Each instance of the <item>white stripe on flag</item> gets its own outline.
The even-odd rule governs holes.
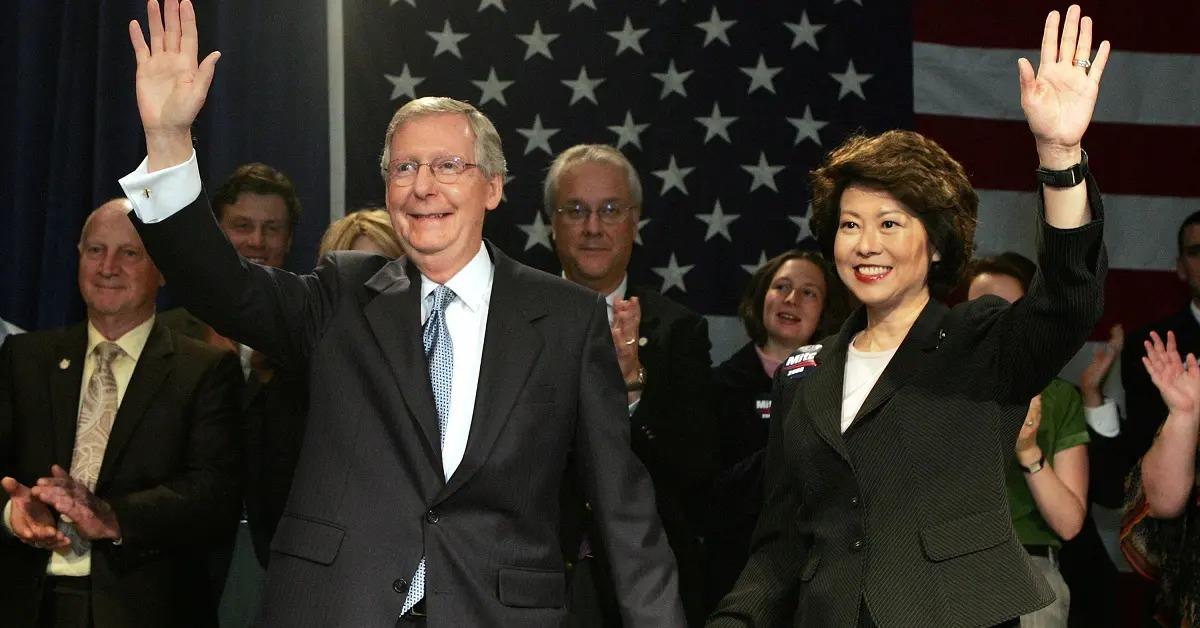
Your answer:
[[[345,182],[346,170],[344,90],[345,86],[344,67],[343,0],[326,0],[327,22],[327,38],[329,109],[329,189],[330,193],[329,216],[330,223],[345,216]]]
[[[1025,120],[1020,105],[1016,60],[1024,55],[1036,66],[1039,54],[1036,50],[961,47],[915,41],[913,49],[914,113],[1014,120]],[[1111,57],[1104,74],[1102,91],[1093,121],[1100,122],[1171,125],[1200,125],[1200,59],[1195,55],[1116,51]]]
[[[1175,237],[1179,226],[1188,215],[1200,209],[1196,199],[1190,198],[1135,195],[1105,195],[1105,239],[1108,249],[1110,267],[1139,270],[1174,270],[1177,251]],[[976,246],[979,255],[989,255],[1012,249],[1030,257],[1035,254],[1035,198],[1032,192],[1020,192],[997,190],[979,190],[980,207]]]

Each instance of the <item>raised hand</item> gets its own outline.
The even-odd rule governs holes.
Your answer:
[[[640,303],[637,297],[629,299],[619,299],[614,302],[613,309],[613,318],[610,328],[620,367],[626,382],[634,380],[641,365],[638,356],[639,343]]]
[[[1200,411],[1200,368],[1194,355],[1189,353],[1186,360],[1181,360],[1177,350],[1174,333],[1169,330],[1165,345],[1156,332],[1150,332],[1150,340],[1144,342],[1147,354],[1142,360],[1152,381],[1158,389],[1170,413],[1195,417]]]
[[[103,539],[116,539],[121,537],[120,527],[112,508],[105,502],[94,495],[84,484],[77,481],[58,465],[53,465],[51,469],[51,477],[40,478],[32,491],[33,497],[51,507],[73,523],[80,536],[88,540]]]
[[[13,534],[25,544],[41,549],[59,549],[70,546],[70,540],[57,529],[55,516],[45,504],[33,497],[30,489],[11,477],[4,477],[0,482],[8,495],[11,506],[11,525]]]
[[[1079,5],[1072,5],[1068,10],[1060,32],[1060,15],[1056,10],[1048,14],[1045,25],[1036,75],[1029,60],[1022,58],[1018,60],[1022,107],[1032,132],[1038,144],[1040,153],[1060,153],[1066,163],[1045,165],[1064,168],[1076,163],[1080,142],[1091,120],[1099,89],[1100,80],[1110,52],[1108,40],[1101,42],[1093,60],[1091,56],[1092,20],[1088,17],[1082,17]]]
[[[191,0],[166,0],[161,16],[158,0],[148,0],[147,13],[150,41],[148,46],[137,20],[129,22],[129,34],[137,62],[136,81],[137,102],[147,141],[147,149],[150,172],[187,161],[191,154],[191,126],[205,101],[220,53],[214,51],[197,65],[198,39],[195,11]]]

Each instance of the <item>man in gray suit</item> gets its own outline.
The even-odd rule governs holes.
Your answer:
[[[186,306],[221,333],[309,372],[311,411],[291,493],[272,546],[262,624],[270,626],[561,626],[565,620],[563,567],[559,551],[559,491],[568,470],[580,475],[610,554],[624,622],[630,626],[683,626],[675,564],[655,511],[652,484],[630,448],[625,393],[600,295],[517,263],[481,238],[484,216],[500,203],[505,167],[498,134],[488,119],[468,104],[444,98],[421,98],[400,108],[389,125],[381,164],[389,213],[407,254],[396,260],[360,253],[333,253],[310,275],[300,277],[242,259],[222,235],[202,194],[189,129],[212,81],[216,52],[197,65],[195,17],[191,3],[168,0],[161,20],[156,0],[149,2],[150,46],[135,23],[130,30],[136,56],[138,101],[147,140],[147,161],[121,183],[134,197],[143,237],[167,278],[189,301]]]

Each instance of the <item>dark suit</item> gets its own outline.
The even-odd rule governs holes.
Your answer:
[[[241,395],[242,436],[245,447],[245,508],[256,559],[264,567],[268,565],[270,544],[285,507],[302,441],[307,411],[307,384],[304,373],[272,363],[273,377],[264,382],[259,372],[252,370]],[[211,327],[182,308],[176,308],[160,314],[160,318],[168,327],[195,339],[206,341]]]
[[[629,422],[634,452],[645,465],[654,484],[657,508],[679,567],[680,593],[690,625],[702,625],[707,610],[704,603],[704,553],[699,539],[717,454],[715,420],[711,404],[709,339],[706,319],[650,289],[630,286],[625,296],[639,298],[641,314],[638,334],[647,341],[638,350],[639,360],[646,372],[647,385]],[[579,526],[565,534],[569,561],[578,550],[581,530],[590,526],[589,539],[596,561],[585,567],[595,569],[589,584],[596,590],[575,592],[573,599],[578,602],[578,595],[594,594],[599,608],[573,611],[576,625],[621,625],[605,546],[577,491],[564,500],[565,507],[584,514],[565,514],[567,522],[579,518]],[[583,617],[592,612],[596,617]]]
[[[565,621],[563,568],[558,539],[559,491],[572,447],[611,552],[627,621],[634,625],[682,625],[673,560],[654,511],[651,481],[630,450],[624,391],[601,298],[592,292],[516,263],[488,244],[494,275],[474,413],[463,460],[448,482],[444,479],[436,411],[421,340],[420,275],[405,257],[394,261],[359,253],[332,253],[312,275],[302,277],[244,262],[225,240],[202,197],[164,222],[136,225],[167,279],[188,300],[187,307],[222,333],[309,372],[310,413],[292,490],[273,542],[262,620],[266,626],[394,626],[419,559],[427,558],[425,589],[429,626],[559,626]]]
[[[1030,401],[1081,346],[1101,312],[1105,260],[1099,192],[1091,185],[1088,193],[1096,221],[1067,232],[1044,227],[1041,266],[1026,297],[1011,306],[992,296],[953,307],[932,300],[924,309],[844,434],[840,430],[844,371],[849,342],[867,321],[861,307],[837,335],[824,339],[815,364],[801,373],[788,411],[773,413],[766,465],[767,496],[748,565],[710,623],[714,626],[776,626],[791,621],[795,626],[848,627],[860,625],[862,608],[881,627],[993,625],[1045,606],[1054,596],[1029,560],[1013,531],[1002,473]]]
[[[175,334],[156,322],[135,368],[115,419],[94,493],[113,507],[122,530],[123,545],[101,542],[92,544],[91,563],[92,614],[97,628],[135,626],[216,626],[216,604],[203,565],[212,542],[236,526],[240,507],[240,455],[235,430],[240,373],[233,356]],[[11,336],[0,351],[0,471],[29,486],[48,474],[51,465],[71,466],[87,337],[85,324],[65,329]],[[0,613],[7,626],[34,626],[50,552],[25,546],[9,535],[0,541]]]

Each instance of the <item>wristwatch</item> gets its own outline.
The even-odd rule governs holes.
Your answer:
[[[1073,187],[1084,181],[1089,173],[1087,152],[1081,149],[1081,161],[1073,166],[1064,170],[1051,170],[1039,167],[1035,172],[1039,181],[1048,186],[1058,188],[1068,188]]]
[[[1045,458],[1043,453],[1037,461],[1033,462],[1027,467],[1018,463],[1024,473],[1031,475],[1036,473],[1043,469],[1045,465]]]
[[[643,390],[646,384],[646,372],[644,366],[639,366],[636,377],[633,382],[626,382],[628,392],[634,392]]]

